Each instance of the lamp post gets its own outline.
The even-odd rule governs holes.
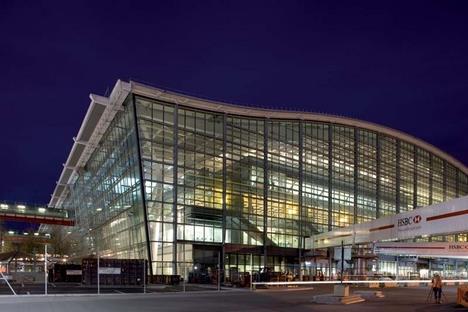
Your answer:
[[[97,261],[97,293],[99,296],[100,292],[100,262],[99,249],[96,241],[96,245]]]

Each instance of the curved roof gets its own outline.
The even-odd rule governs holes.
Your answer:
[[[50,208],[60,206],[68,192],[68,186],[74,183],[78,173],[88,160],[117,112],[122,109],[122,105],[128,94],[132,93],[167,102],[198,109],[241,116],[274,119],[303,120],[337,124],[366,129],[393,137],[420,147],[452,164],[468,175],[468,168],[463,164],[453,157],[432,145],[405,133],[388,127],[365,121],[345,117],[299,111],[289,111],[259,108],[231,104],[198,98],[153,87],[133,81],[125,82],[118,80],[108,98],[90,93],[91,104],[83,121],[68,158],[65,164],[49,204]]]
[[[202,99],[156,88],[132,81],[131,83],[131,89],[133,93],[156,99],[163,101],[179,104],[183,106],[205,110],[249,117],[256,117],[274,119],[287,119],[313,121],[337,124],[361,128],[384,134],[418,146],[439,157],[447,161],[468,175],[468,168],[462,163],[453,157],[434,146],[422,140],[398,130],[366,121],[340,116],[299,111],[291,111],[257,108],[231,104],[215,101]]]

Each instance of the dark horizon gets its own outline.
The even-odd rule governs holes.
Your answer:
[[[302,1],[274,2],[162,1],[146,4],[118,1],[67,5],[63,2],[41,1],[28,4],[6,1],[0,4],[0,22],[2,37],[0,56],[3,73],[0,77],[2,117],[0,124],[2,151],[0,158],[2,177],[0,184],[0,200],[48,203],[73,143],[89,104],[89,93],[104,94],[112,88],[117,79],[132,80],[193,96],[235,104],[259,107],[325,113],[364,120],[399,130],[432,144],[468,165],[468,125],[464,120],[468,108],[466,104],[468,79],[468,2],[452,2],[424,1],[381,3],[363,1],[358,4],[341,1],[331,3]]]

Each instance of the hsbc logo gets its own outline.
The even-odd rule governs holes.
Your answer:
[[[417,224],[421,222],[422,218],[420,215],[417,215],[413,217],[407,217],[399,219],[398,220],[398,227],[411,225],[413,224]]]

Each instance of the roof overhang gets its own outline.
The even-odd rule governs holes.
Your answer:
[[[89,158],[99,144],[100,140],[112,121],[116,113],[122,109],[122,105],[130,90],[130,85],[129,83],[118,80],[113,89],[109,97],[99,96],[101,95],[90,94],[90,104],[84,119],[77,135],[74,139],[74,143],[60,176],[51,199],[48,205],[50,207],[57,207],[61,205],[69,190],[68,186],[74,183],[78,175],[79,169],[85,166]]]

